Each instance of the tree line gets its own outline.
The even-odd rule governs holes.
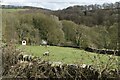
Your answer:
[[[92,20],[97,21],[97,19],[99,23],[92,25],[93,22],[89,22],[91,19],[90,16],[85,16],[77,20],[76,16],[73,17],[75,20],[80,22],[82,24],[78,24],[73,20],[69,20],[65,18],[61,19],[61,17],[53,15],[47,14],[41,12],[33,13],[27,13],[24,11],[20,12],[22,13],[16,12],[12,13],[8,13],[5,11],[3,11],[3,21],[2,19],[3,27],[3,42],[10,42],[12,39],[15,43],[20,44],[22,43],[20,42],[24,39],[26,40],[28,45],[39,45],[41,44],[41,40],[43,39],[47,41],[49,45],[69,46],[75,46],[84,48],[89,47],[98,48],[117,49],[118,41],[118,22],[113,20],[117,18],[117,14],[114,14],[114,11],[108,10],[97,10],[94,12],[91,13],[95,15],[96,15],[98,19],[93,18]],[[101,15],[106,13],[103,12],[106,12],[110,14],[110,12],[112,13],[111,17],[107,16],[109,14],[103,15],[105,16]],[[62,13],[61,13],[61,15],[67,15]],[[102,18],[106,19],[107,20],[100,19]],[[85,24],[81,22],[85,22],[87,24]],[[72,14],[71,12],[71,15],[74,15],[74,13]],[[112,19],[110,18],[113,16],[114,16]],[[72,18],[71,16],[68,17]],[[100,23],[104,23],[105,24],[103,24]],[[76,10],[75,8],[74,10]],[[29,10],[27,11],[29,12]],[[77,17],[79,18],[79,16]],[[86,21],[87,20],[89,21]],[[111,21],[112,20],[114,21]]]
[[[114,23],[119,21],[118,20],[117,18],[119,14],[118,15],[118,11],[120,8],[120,2],[115,2],[117,3],[105,3],[101,5],[96,4],[92,5],[80,5],[82,6],[78,5],[72,6],[62,10],[53,11],[52,13],[57,16],[58,16],[60,20],[70,20],[76,23],[77,24],[83,24],[90,27],[97,25],[103,25],[110,26],[114,24]]]

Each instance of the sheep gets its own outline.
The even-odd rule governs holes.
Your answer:
[[[43,56],[49,56],[49,51],[47,51],[43,53]]]

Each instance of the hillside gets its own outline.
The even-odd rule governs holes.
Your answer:
[[[0,59],[3,62],[1,63],[3,67],[1,73],[4,78],[13,78],[18,79],[22,77],[26,80],[30,80],[38,78],[69,78],[73,79],[92,80],[105,80],[103,79],[111,80],[111,78],[117,80],[120,78],[119,73],[120,72],[119,65],[120,42],[119,29],[119,12],[118,14],[119,8],[119,3],[115,2],[117,3],[112,4],[96,5],[73,6],[62,10],[55,11],[46,9],[27,6],[22,7],[20,6],[15,6],[9,5],[7,8],[5,5],[2,11],[2,41],[0,47],[2,51],[2,55]]]
[[[7,35],[11,35],[12,36],[14,33],[14,38],[16,39],[16,43],[21,43],[21,42],[24,38],[28,43],[30,45],[39,45],[42,39],[47,41],[49,45],[69,46],[74,47],[79,47],[84,49],[88,47],[92,48],[101,49],[109,49],[118,50],[118,44],[119,40],[118,33],[118,24],[119,26],[118,19],[118,13],[119,7],[117,1],[116,3],[107,5],[107,4],[102,5],[98,5],[78,6],[69,7],[65,9],[61,10],[54,11],[46,9],[40,8],[31,7],[27,6],[20,8],[21,10],[15,11],[16,12],[11,13],[9,13],[10,9],[12,11],[14,10],[12,8],[8,9],[5,8],[3,11],[3,16],[7,16],[3,18],[3,41],[6,42],[13,38]],[[13,28],[14,32],[9,29],[10,27]],[[14,20],[14,23],[10,21],[12,20],[10,19]],[[5,10],[9,12],[7,14],[5,11]],[[17,10],[16,7],[15,10]],[[32,34],[33,32],[34,34],[34,35]],[[30,38],[31,36],[32,38],[32,39]],[[26,9],[24,10],[21,9]],[[10,17],[13,16],[15,17]],[[9,24],[12,23],[14,24]]]
[[[96,25],[103,25],[110,26],[117,22],[118,22],[116,18],[118,17],[118,10],[120,9],[114,8],[103,8],[93,9],[95,8],[91,9],[93,8],[88,9],[86,9],[90,7],[88,6],[72,6],[74,7],[69,7],[65,9],[56,11],[53,12],[54,15],[58,16],[60,20],[70,20],[76,23],[77,24],[83,24],[90,27],[94,27]],[[94,5],[93,5],[94,7],[96,6]]]

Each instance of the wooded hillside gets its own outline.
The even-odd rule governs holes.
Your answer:
[[[65,9],[56,11],[52,11],[45,9],[40,8],[40,9],[33,8],[28,10],[22,11],[18,11],[13,13],[7,12],[7,9],[3,10],[3,40],[4,42],[8,42],[11,40],[17,41],[15,42],[20,44],[23,39],[27,40],[27,44],[32,45],[38,45],[40,44],[42,39],[46,40],[50,45],[69,46],[73,46],[80,47],[84,48],[89,47],[103,49],[101,48],[112,49],[118,49],[118,24],[118,18],[119,2],[114,3],[116,4],[111,4],[95,5],[81,6],[77,6],[69,7]]]

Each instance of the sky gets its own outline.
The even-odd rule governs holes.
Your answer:
[[[0,1],[2,5],[4,4],[8,5],[7,4],[15,5],[24,6],[33,6],[38,7],[45,8],[53,10],[57,10],[65,8],[71,6],[78,5],[82,5],[97,4],[110,3],[114,3],[120,1],[120,0],[0,0]]]

